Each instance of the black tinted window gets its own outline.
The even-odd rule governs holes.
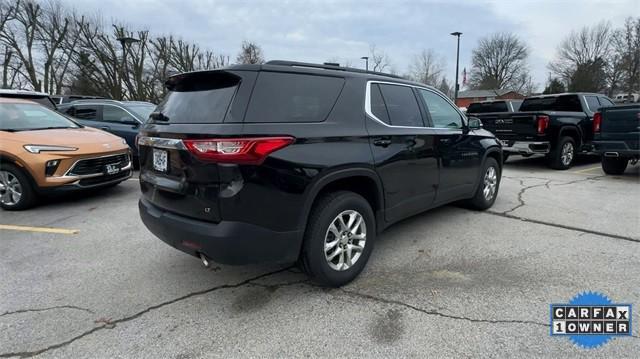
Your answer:
[[[379,119],[384,122],[388,124],[390,123],[388,113],[380,90],[379,85],[375,84],[371,84],[371,110],[374,115]]]
[[[75,108],[74,115],[73,115],[75,118],[87,120],[97,120],[97,116],[98,108],[97,106],[76,106]]]
[[[320,122],[324,121],[333,107],[339,95],[344,84],[344,79],[332,77],[281,73],[261,72],[257,80],[244,122]]]
[[[389,116],[391,125],[400,126],[423,127],[424,126],[418,104],[413,92],[412,88],[405,86],[380,84],[380,88]]]
[[[507,103],[503,101],[497,102],[477,103],[473,103],[467,108],[467,113],[482,113],[503,112],[509,112],[509,109]]]
[[[585,96],[586,101],[588,106],[591,111],[596,112],[600,106],[600,104],[597,97],[595,96]]]
[[[560,96],[532,98],[528,98],[524,100],[520,108],[520,111],[559,111],[578,112],[582,112],[582,107],[579,99],[577,95],[564,95]]]
[[[196,72],[183,74],[172,77],[167,82],[167,88],[171,90],[155,110],[163,115],[151,119],[172,123],[222,123],[233,99],[241,79],[237,75],[223,71],[213,71],[209,72]]]
[[[434,127],[441,128],[462,128],[462,120],[461,116],[455,108],[446,100],[444,98],[433,92],[424,90],[420,90],[420,92],[423,97],[425,102]]]

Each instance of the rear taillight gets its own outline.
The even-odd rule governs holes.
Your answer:
[[[537,133],[540,134],[544,134],[546,129],[548,128],[550,120],[548,116],[544,115],[541,115],[537,116]]]
[[[600,112],[596,112],[593,117],[593,132],[595,133],[599,133],[601,129],[602,119],[602,113]]]
[[[235,138],[213,139],[194,139],[182,140],[186,147],[191,153],[201,160],[226,163],[252,164],[257,165],[262,163],[268,155],[294,142],[294,137],[263,137],[261,138]]]

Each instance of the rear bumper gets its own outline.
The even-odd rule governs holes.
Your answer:
[[[550,152],[551,148],[550,142],[546,141],[515,141],[513,142],[509,142],[509,146],[503,146],[502,148],[504,152],[508,152],[512,154],[546,154]]]
[[[268,262],[285,263],[290,263],[297,260],[302,245],[302,235],[301,231],[279,232],[247,223],[223,221],[217,224],[193,219],[167,212],[155,206],[144,199],[139,200],[139,210],[142,221],[149,230],[160,239],[175,248],[197,257],[201,252],[217,263],[236,265]]]
[[[640,149],[631,149],[625,141],[593,141],[593,151],[599,155],[607,157],[617,157],[640,158]]]

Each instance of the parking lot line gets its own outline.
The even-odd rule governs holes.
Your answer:
[[[11,230],[15,231],[36,232],[44,233],[63,234],[75,234],[79,233],[79,230],[71,229],[58,228],[40,227],[22,226],[16,225],[12,225],[0,224],[0,230]]]
[[[598,169],[602,168],[601,167],[600,165],[597,166],[580,170],[576,171],[573,172],[575,173],[583,173],[592,171]]]

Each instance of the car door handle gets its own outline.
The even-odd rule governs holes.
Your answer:
[[[387,138],[378,138],[374,139],[373,143],[375,146],[388,147],[391,143],[391,139]]]

